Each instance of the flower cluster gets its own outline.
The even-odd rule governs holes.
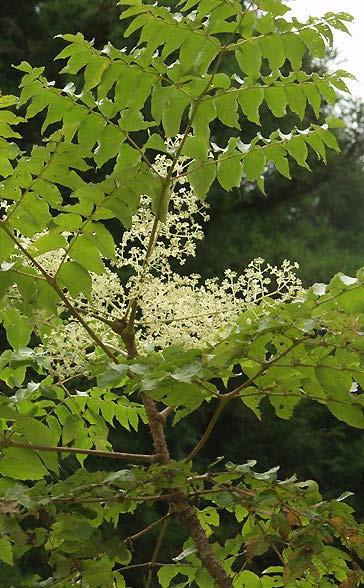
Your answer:
[[[173,167],[172,182],[173,189],[166,223],[160,223],[155,246],[146,266],[144,262],[154,221],[149,195],[142,196],[140,206],[133,218],[130,230],[125,231],[115,259],[102,275],[92,274],[92,300],[87,300],[81,295],[72,301],[98,337],[114,351],[123,353],[120,337],[111,329],[110,321],[125,316],[131,299],[138,297],[138,309],[135,325],[139,353],[144,354],[177,343],[185,349],[213,345],[231,329],[238,315],[247,307],[261,303],[271,304],[274,299],[285,300],[293,298],[301,288],[301,283],[294,273],[298,265],[285,260],[281,267],[272,266],[261,259],[253,260],[241,274],[227,269],[223,279],[214,278],[203,281],[199,275],[182,276],[172,271],[172,261],[182,265],[189,256],[195,255],[197,242],[203,238],[202,224],[208,220],[207,206],[196,198],[184,172],[190,161],[187,157],[181,155]],[[37,350],[44,356],[45,367],[62,379],[87,373],[89,364],[95,357],[95,345],[80,323],[72,317],[64,319],[64,308],[60,308],[60,316],[50,320],[39,315],[37,333],[42,342]],[[67,257],[65,250],[61,248],[38,256],[37,260],[50,275],[54,276]],[[156,156],[155,168],[164,178],[169,173],[173,155],[178,148],[180,137],[167,142],[168,154]],[[42,235],[37,235],[32,239],[22,238],[22,245],[31,250],[34,242]],[[124,268],[130,277],[123,283],[119,275]],[[9,296],[17,295],[13,288]],[[67,240],[72,236],[65,233]]]
[[[148,271],[161,274],[169,273],[171,261],[175,260],[182,266],[185,262],[187,257],[194,256],[197,242],[203,239],[204,235],[201,224],[209,220],[207,204],[197,199],[187,179],[185,172],[191,160],[185,156],[180,156],[174,166],[171,181],[172,192],[166,221],[159,226],[157,238],[152,254],[148,261]],[[116,267],[131,267],[137,276],[141,274],[152,228],[154,223],[150,197],[144,194],[141,198],[139,211],[133,216],[131,229],[124,232],[120,247],[117,253]],[[161,154],[157,155],[154,167],[157,173],[162,177],[166,177],[171,167],[173,154],[177,150],[182,137],[178,135],[175,140],[167,139],[167,148],[170,155]]]
[[[294,272],[299,266],[285,259],[281,267],[272,266],[259,257],[250,263],[240,275],[231,270],[226,270],[224,279],[213,278],[203,282],[198,274],[184,277],[176,274],[168,274],[167,279],[160,276],[149,279],[140,302],[142,318],[140,322],[139,338],[142,348],[144,344],[163,348],[176,342],[185,348],[198,347],[202,345],[213,345],[222,337],[227,334],[241,312],[248,307],[260,303],[272,304],[272,300],[277,298],[281,301],[292,299],[302,287],[301,282]]]

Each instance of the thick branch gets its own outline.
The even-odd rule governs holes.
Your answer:
[[[201,526],[196,511],[181,494],[181,498],[175,502],[175,506],[176,512],[189,531],[196,547],[197,553],[200,560],[211,576],[215,580],[216,584],[219,588],[232,588],[233,585],[231,580],[223,569],[219,561],[212,552],[208,539],[205,532]]]
[[[170,459],[168,447],[166,441],[163,425],[160,418],[160,414],[157,409],[153,400],[143,393],[142,399],[148,419],[151,433],[155,449],[159,459],[158,458],[159,463],[164,464],[169,463]]]

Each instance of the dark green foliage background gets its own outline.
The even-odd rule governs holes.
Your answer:
[[[206,277],[222,274],[227,266],[238,271],[254,257],[263,257],[271,263],[280,263],[285,257],[300,262],[300,275],[306,284],[328,280],[330,276],[340,270],[350,275],[363,263],[364,201],[364,173],[361,158],[364,139],[364,105],[348,103],[343,105],[350,128],[341,134],[342,155],[331,157],[327,167],[313,163],[313,174],[295,169],[293,182],[271,175],[267,185],[267,198],[252,186],[244,185],[227,198],[223,197],[220,187],[214,187],[211,202],[211,219],[205,240],[199,247],[197,258],[188,264],[184,271],[196,271]],[[334,419],[325,407],[301,404],[290,421],[278,420],[267,405],[262,423],[243,406],[239,412],[228,408],[201,458],[201,467],[217,455],[229,454],[232,461],[242,462],[250,458],[257,459],[261,470],[280,464],[282,476],[296,473],[301,479],[312,478],[317,480],[325,497],[337,497],[344,489],[355,492],[354,503],[363,517],[364,507],[361,497],[363,484],[364,444],[361,431],[354,430]],[[2,0],[0,4],[0,88],[2,93],[16,92],[19,76],[9,65],[26,59],[33,65],[45,65],[48,79],[57,79],[57,64],[52,61],[62,44],[52,36],[60,33],[81,31],[88,39],[95,38],[95,45],[100,48],[108,39],[119,48],[125,45],[122,35],[124,23],[118,24],[118,11],[113,0]],[[176,456],[181,456],[192,447],[209,420],[206,407],[206,415],[199,413],[177,427],[171,445]],[[1,586],[21,585],[21,578],[3,564],[0,568]],[[138,447],[130,446],[128,434],[122,431],[117,444],[137,452]],[[264,129],[272,130],[272,119],[267,111]],[[150,508],[145,515],[146,524],[154,518]],[[41,566],[43,562],[29,561],[29,567]],[[223,140],[217,126],[215,132],[219,143]],[[256,132],[250,122],[245,133]],[[88,460],[89,467],[97,469],[98,464]],[[150,536],[141,549],[150,545]]]

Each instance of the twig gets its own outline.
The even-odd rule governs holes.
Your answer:
[[[172,513],[168,512],[168,513],[156,521],[152,523],[140,531],[124,539],[125,542],[132,542],[138,539],[149,532],[150,531],[161,523],[172,515]]]
[[[217,407],[203,435],[187,457],[186,456],[185,461],[191,461],[201,450],[207,442],[212,432],[219,417],[229,400],[229,398],[221,398]]]
[[[146,588],[150,588],[151,583],[154,571],[155,563],[165,534],[169,521],[167,518],[163,522],[153,553],[152,558],[149,564],[149,569],[148,576],[146,584]]]

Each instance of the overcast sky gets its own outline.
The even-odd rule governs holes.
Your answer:
[[[335,41],[335,45],[340,51],[340,67],[346,69],[352,73],[358,78],[358,82],[350,82],[350,87],[351,91],[355,96],[359,96],[364,99],[364,0],[294,0],[291,4],[293,14],[300,18],[304,19],[308,16],[319,16],[327,12],[347,12],[353,15],[355,19],[354,23],[349,26],[352,36],[352,38],[343,33],[337,32]]]

